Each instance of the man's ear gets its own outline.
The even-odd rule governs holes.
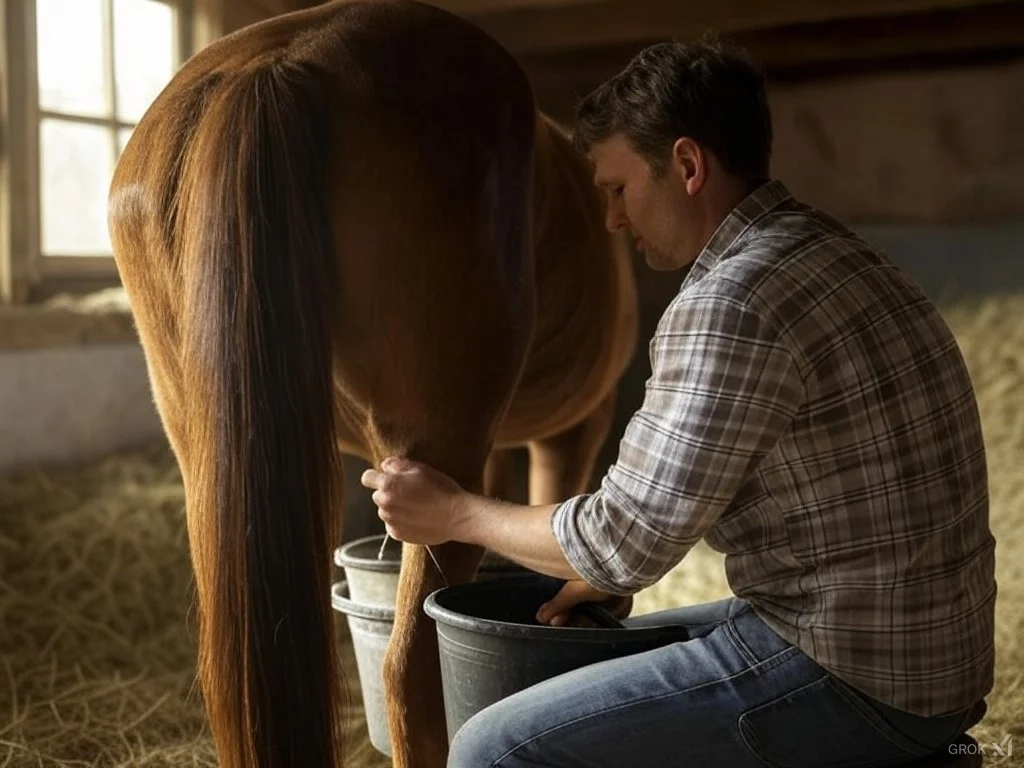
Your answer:
[[[703,147],[695,141],[687,137],[681,137],[674,143],[672,150],[672,164],[673,168],[685,185],[688,194],[695,195],[702,187],[707,175],[707,156]]]

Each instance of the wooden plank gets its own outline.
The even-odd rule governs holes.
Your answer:
[[[0,61],[0,304],[9,303],[13,300],[12,247],[12,237],[11,228],[13,220],[11,185],[11,110],[9,85],[12,79],[11,60],[12,46],[5,41]],[[7,41],[8,35],[11,0],[0,0],[0,40]]]
[[[475,14],[524,9],[541,8],[549,8],[592,4],[595,0],[423,0],[429,4],[457,14],[471,16]],[[324,4],[328,0],[286,0],[293,10],[299,10]],[[628,2],[631,0],[614,0],[621,3]],[[711,2],[714,0],[699,0],[703,2]],[[359,0],[344,0],[350,2],[356,2]],[[674,0],[665,0],[669,2]]]
[[[0,37],[6,44],[3,49],[3,158],[0,168],[0,208],[2,212],[0,229],[0,302],[21,303],[27,301],[31,287],[37,276],[39,253],[39,189],[36,169],[38,168],[37,81],[35,46],[35,2],[22,0],[4,0]]]
[[[198,51],[225,34],[225,2],[230,0],[193,0],[191,11],[192,41],[192,52]]]
[[[743,21],[744,15],[757,20],[757,24],[770,26],[838,18],[850,18],[862,15],[876,15],[954,7],[975,7],[986,0],[824,0],[820,3],[815,0],[661,0],[651,3],[636,3],[632,0],[429,0],[430,4],[473,19],[483,18],[491,14],[517,13],[523,11],[544,13],[598,6],[611,6],[613,13],[625,15],[643,15],[649,6],[662,6],[664,10],[672,9],[692,20],[706,20],[719,26],[723,19]],[[261,0],[266,3],[283,2],[295,10],[322,5],[325,0]]]
[[[249,4],[259,8],[267,17],[277,15],[288,12],[294,9],[294,4],[289,0],[249,0]]]
[[[1019,4],[1019,0],[990,2],[963,0],[836,0],[826,3],[815,0],[789,0],[784,3],[769,3],[762,0],[721,0],[717,2],[671,2],[667,0],[604,0],[581,5],[515,9],[490,12],[468,12],[464,15],[493,36],[514,54],[625,44],[657,39],[697,37],[710,30],[728,33],[849,19],[883,18],[945,9]]]
[[[260,5],[248,0],[231,0],[225,8],[224,30],[225,34],[232,32],[275,15]]]
[[[593,0],[433,0],[431,4],[461,15],[471,16],[475,14],[523,9],[546,9],[579,6],[593,3]],[[622,3],[627,0],[615,0]]]
[[[1024,3],[1012,2],[967,9],[954,9],[871,20],[860,19],[848,21],[751,32],[737,35],[737,41],[765,64],[775,78],[793,79],[799,77],[843,74],[881,68],[892,69],[925,66],[963,65],[997,56],[1024,53]]]

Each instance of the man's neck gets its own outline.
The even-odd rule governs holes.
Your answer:
[[[753,181],[729,177],[722,180],[715,190],[709,203],[715,207],[715,213],[719,221],[723,220],[747,197],[763,184],[763,181]]]
[[[764,182],[753,182],[732,177],[718,179],[716,183],[705,190],[707,194],[704,206],[704,224],[702,236],[702,248],[706,246],[723,222],[742,201]]]

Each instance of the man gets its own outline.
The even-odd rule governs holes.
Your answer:
[[[363,475],[391,535],[420,545],[459,540],[487,547],[536,571],[569,580],[562,592],[539,612],[537,619],[559,625],[575,603],[634,593],[663,577],[700,538],[724,553],[733,599],[631,620],[689,625],[692,640],[569,673],[499,702],[467,723],[452,742],[451,766],[787,766],[951,765],[948,746],[979,719],[994,678],[994,541],[988,525],[986,458],[972,384],[956,343],[940,315],[915,282],[839,222],[795,200],[769,172],[772,131],[762,71],[739,53],[720,43],[654,45],[582,102],[577,114],[576,140],[593,161],[596,184],[607,192],[607,227],[629,229],[652,269],[673,270],[692,265],[653,336],[647,396],[624,433],[618,458],[596,492],[547,507],[520,507],[467,493],[429,466],[394,458]]]

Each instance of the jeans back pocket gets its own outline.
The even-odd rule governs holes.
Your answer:
[[[928,752],[895,729],[831,675],[827,674],[817,680],[744,712],[739,719],[739,731],[746,745],[755,755],[772,768],[851,768],[858,766],[894,764],[921,756]]]

